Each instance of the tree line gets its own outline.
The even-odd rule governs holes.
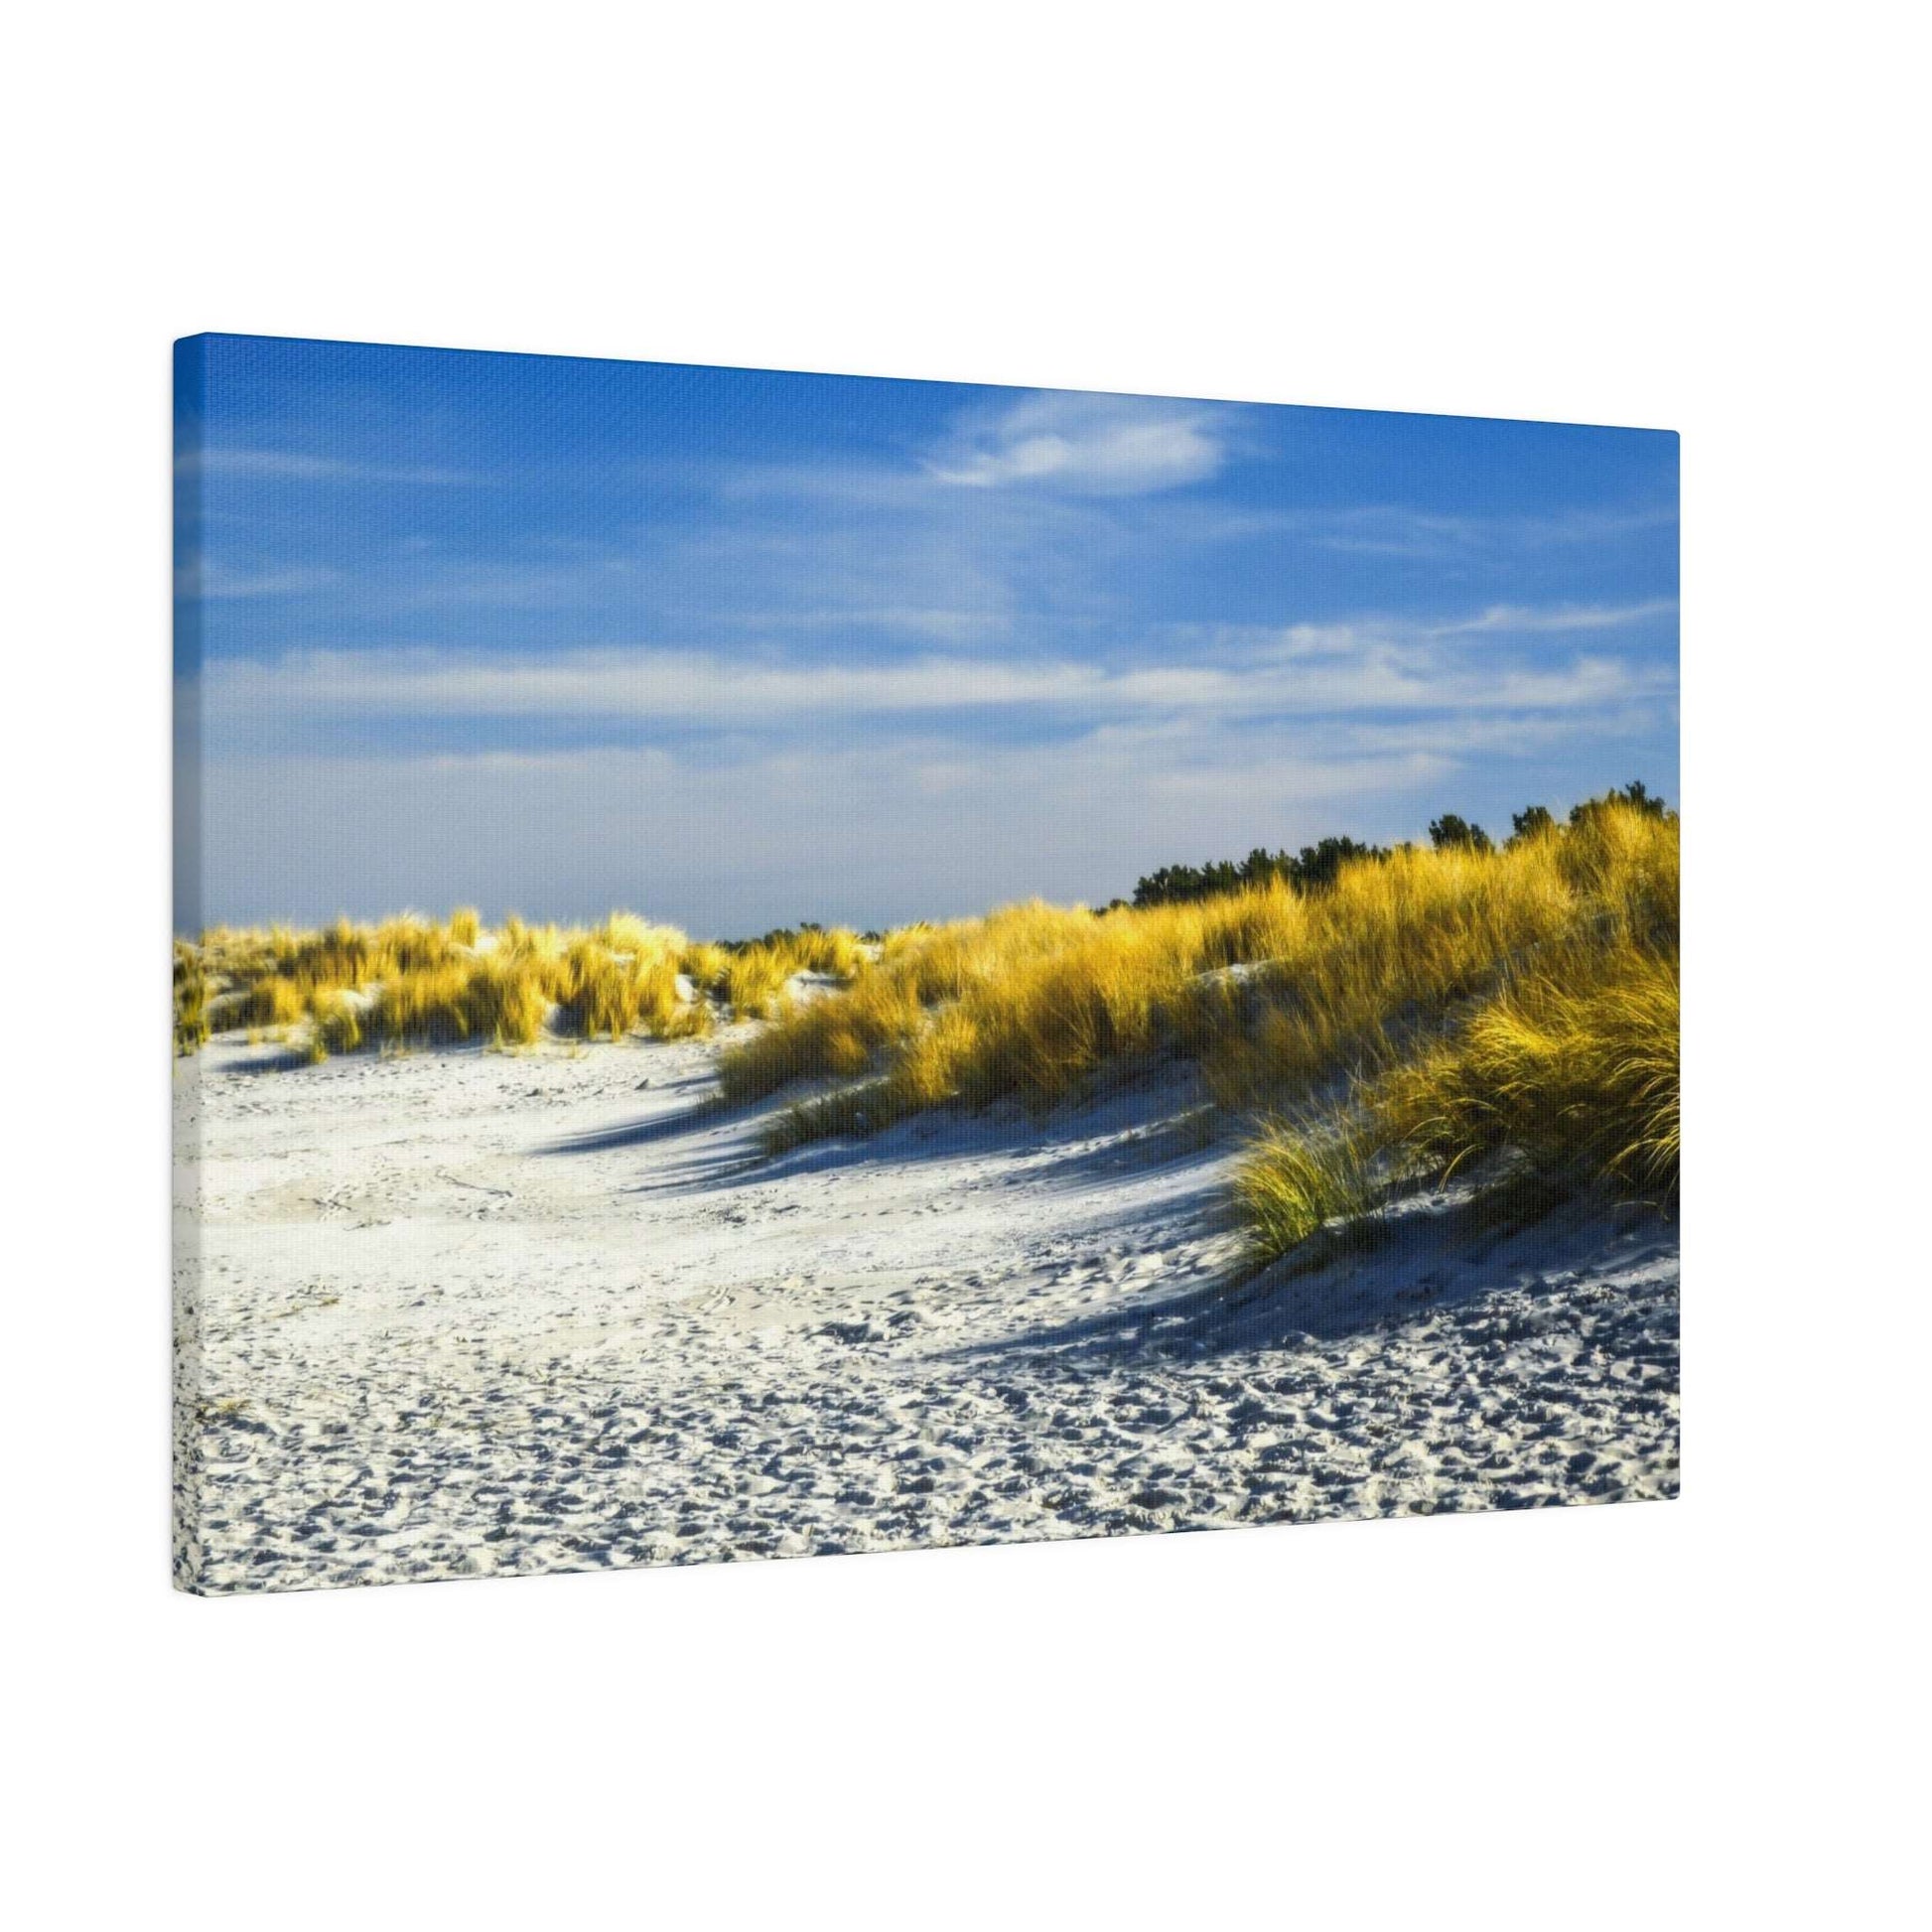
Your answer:
[[[1240,861],[1220,860],[1199,866],[1173,865],[1163,867],[1139,880],[1131,902],[1136,908],[1197,900],[1278,882],[1304,895],[1330,886],[1345,863],[1387,860],[1393,849],[1333,834],[1297,851],[1256,848]],[[1583,824],[1590,814],[1617,805],[1660,818],[1669,813],[1664,798],[1651,793],[1642,780],[1637,780],[1571,808],[1569,824]],[[1435,850],[1493,851],[1496,843],[1481,825],[1450,812],[1431,822],[1428,835]],[[1538,804],[1512,814],[1512,829],[1505,846],[1554,833],[1559,823],[1548,807]]]

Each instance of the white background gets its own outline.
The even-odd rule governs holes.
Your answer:
[[[1903,1915],[1923,1743],[1922,1594],[1911,1590],[1927,1504],[1925,1260],[1902,1224],[1924,1187],[1926,458],[1923,105],[1902,9],[1525,8],[361,6],[42,7],[14,28],[7,69],[6,717],[5,1451],[11,1859],[0,1878],[24,1925],[621,1922],[1197,1923],[1232,1914],[1352,1925],[1890,1924]],[[1677,427],[1684,434],[1686,835],[1691,847],[1686,1497],[1672,1505],[220,1602],[172,1597],[165,1583],[165,934],[167,381],[170,339],[203,328]]]

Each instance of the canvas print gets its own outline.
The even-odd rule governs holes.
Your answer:
[[[1668,432],[208,335],[177,347],[175,1566],[188,1590],[244,1592],[1668,1498],[1679,1485],[1678,443]]]

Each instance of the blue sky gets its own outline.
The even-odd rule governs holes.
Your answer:
[[[213,336],[183,345],[178,371],[178,718],[203,783],[184,788],[178,915],[185,926],[480,903],[487,916],[582,917],[621,904],[704,934],[735,935],[807,916],[869,925],[969,912],[1029,895],[1103,902],[1155,866],[1308,842],[1331,830],[1394,841],[1452,809],[1501,831],[1524,802],[1568,803],[1634,776],[1677,797],[1677,438],[1659,432]]]

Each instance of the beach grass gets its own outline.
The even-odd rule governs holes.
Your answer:
[[[1347,1117],[1325,1123],[1274,1119],[1264,1123],[1247,1148],[1233,1183],[1234,1200],[1258,1259],[1276,1259],[1328,1229],[1355,1221],[1372,1207],[1377,1191],[1374,1143]]]
[[[1512,982],[1450,1034],[1366,1083],[1361,1114],[1380,1143],[1415,1157],[1434,1177],[1446,1178],[1490,1155],[1510,1150],[1544,1177],[1602,1176],[1630,1192],[1668,1201],[1676,1193],[1680,1151],[1679,977],[1677,958],[1625,948],[1602,953],[1579,948]]]
[[[173,948],[173,987],[174,1044],[177,1055],[193,1055],[209,1037],[210,1028],[207,1010],[207,980],[199,949],[178,939]]]
[[[411,913],[366,926],[343,919],[319,930],[219,928],[176,947],[177,1050],[194,1051],[217,1025],[288,1039],[311,1061],[359,1048],[409,1048],[479,1040],[506,1049],[530,1045],[548,1034],[585,1038],[685,1037],[710,1030],[710,1005],[687,994],[679,969],[692,945],[682,932],[620,910],[589,929],[529,924],[513,915],[492,932],[466,906],[441,923]]]
[[[508,918],[492,931],[468,907],[440,922],[410,913],[375,924],[213,932],[175,950],[175,1041],[185,1054],[222,1027],[283,1038],[312,1059],[352,1050],[481,1041],[511,1050],[550,1035],[592,1040],[701,1035],[722,1016],[750,1023],[717,1061],[723,1099],[746,1104],[799,1088],[765,1125],[767,1152],[833,1136],[870,1134],[926,1109],[1015,1101],[1039,1112],[1160,1061],[1192,1067],[1211,1116],[1249,1132],[1233,1194],[1258,1253],[1273,1256],[1368,1208],[1392,1184],[1437,1183],[1501,1164],[1552,1184],[1598,1183],[1666,1204],[1675,1199],[1679,1154],[1678,819],[1615,793],[1557,820],[1535,814],[1506,846],[1459,839],[1388,852],[1364,847],[1311,883],[1272,875],[1236,891],[1104,911],[1027,901],[972,919],[900,927],[866,942],[848,928],[797,925],[739,942],[698,941],[625,911],[571,929]]]
[[[977,1105],[1008,1095],[1051,1105],[1101,1070],[1150,1053],[1177,1050],[1199,1060],[1214,1097],[1231,1111],[1253,1110],[1393,1055],[1561,942],[1591,958],[1622,946],[1675,948],[1676,821],[1611,809],[1577,827],[1499,851],[1410,849],[1342,868],[1331,887],[1303,895],[1279,883],[1200,901],[1107,914],[1029,903],[970,920],[889,934],[876,965],[837,999],[801,1006],[725,1055],[720,1072],[730,1098],[757,1099],[797,1079],[879,1075],[915,1105],[953,1098]]]
[[[357,1047],[440,1045],[480,1038],[506,1047],[529,1045],[546,1035],[615,1041],[638,1033],[657,1038],[699,1037],[714,1025],[714,1000],[737,1019],[773,1019],[789,1007],[793,982],[802,974],[849,984],[869,968],[873,952],[850,928],[786,927],[746,942],[691,941],[681,930],[618,910],[589,928],[533,924],[512,915],[491,931],[474,907],[460,907],[443,923],[410,913],[369,925],[341,919],[324,928],[216,928],[176,946],[176,1044],[179,1052],[194,1053],[216,1026],[298,1040],[311,1060]]]
[[[1225,1115],[1264,1123],[1241,1167],[1236,1200],[1264,1253],[1360,1207],[1367,1175],[1446,1177],[1508,1151],[1542,1174],[1587,1178],[1667,1200],[1675,1194],[1678,1152],[1678,821],[1610,798],[1500,848],[1460,842],[1362,858],[1313,891],[1278,882],[1203,899],[1106,913],[1027,903],[971,920],[889,933],[874,965],[839,996],[788,1009],[721,1058],[725,1096],[750,1102],[808,1080],[818,1086],[773,1117],[765,1142],[774,1151],[826,1136],[872,1132],[932,1106],[1013,1100],[1045,1109],[1111,1076],[1166,1057],[1196,1064],[1205,1093]],[[1288,1124],[1319,1101],[1331,1111],[1315,1132]]]

